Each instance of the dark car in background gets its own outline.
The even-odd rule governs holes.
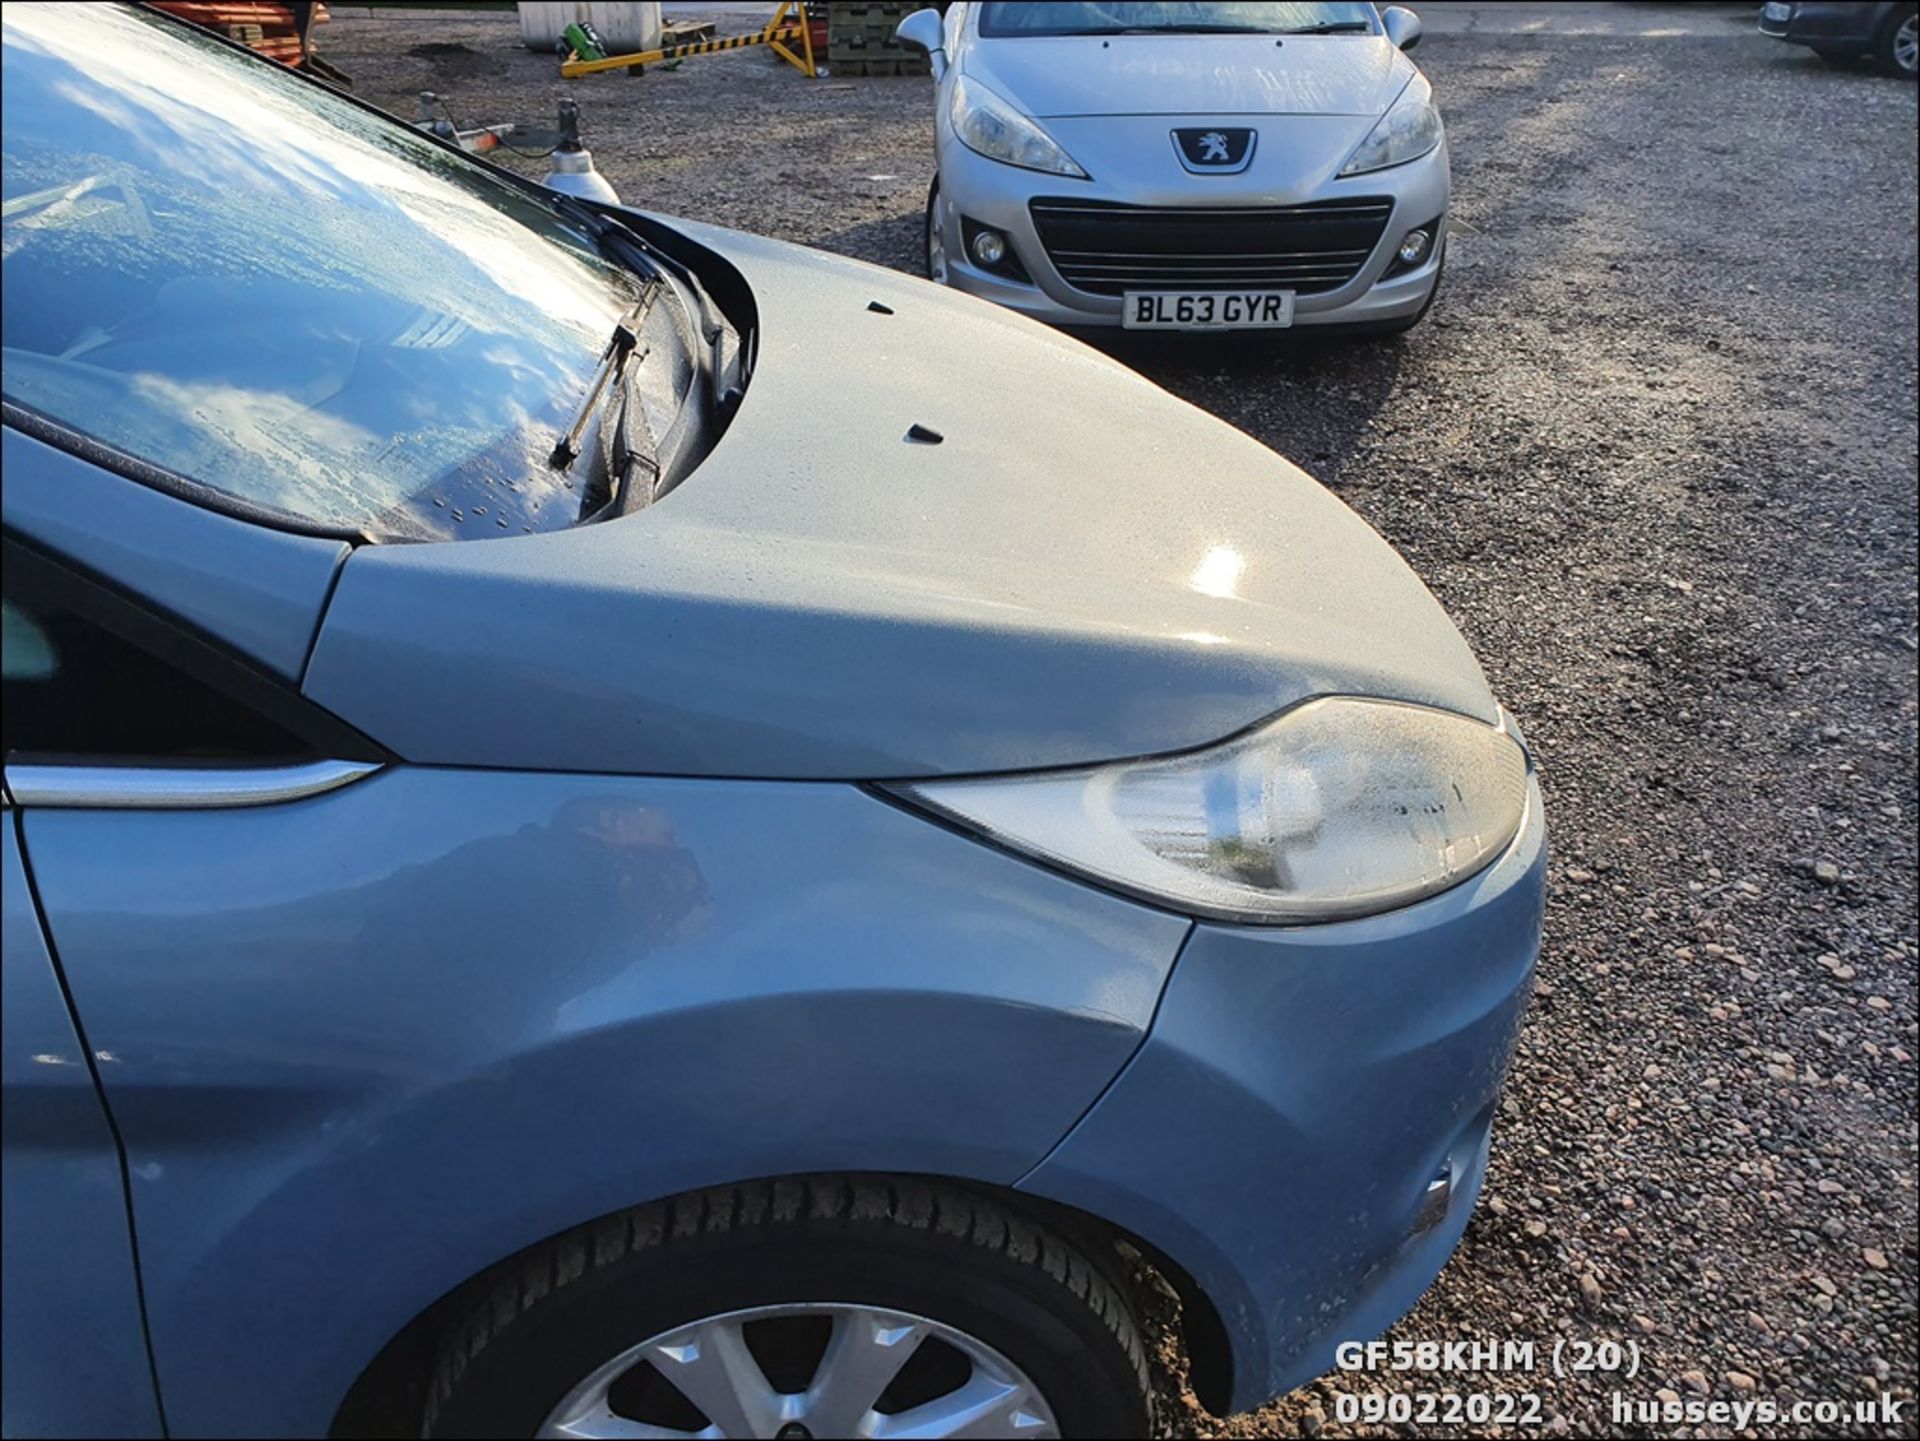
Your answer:
[[[1761,7],[1760,32],[1790,43],[1808,46],[1830,63],[1851,64],[1868,59],[1888,74],[1912,79],[1920,69],[1920,5],[1913,3],[1784,3],[1780,0],[1770,0]]]

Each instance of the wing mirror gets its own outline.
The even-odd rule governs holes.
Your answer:
[[[930,7],[913,12],[899,22],[895,34],[900,42],[926,51],[929,57],[933,76],[937,82],[944,74],[948,61],[944,49],[944,26],[942,17],[938,10]]]
[[[1386,35],[1390,42],[1403,51],[1409,51],[1417,45],[1423,33],[1423,26],[1418,16],[1408,9],[1398,6],[1390,6],[1382,12],[1381,18]]]

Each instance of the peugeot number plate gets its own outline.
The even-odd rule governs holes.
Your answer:
[[[1172,292],[1132,291],[1124,292],[1123,327],[1131,329],[1225,330],[1286,328],[1292,325],[1295,294],[1290,291],[1184,291]]]

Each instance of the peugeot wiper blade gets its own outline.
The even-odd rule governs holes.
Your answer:
[[[1257,34],[1274,33],[1266,27],[1230,24],[1184,23],[1173,22],[1164,24],[1118,27],[1108,30],[1089,31],[1084,33],[1107,34]]]
[[[1339,22],[1325,22],[1313,25],[1282,30],[1276,33],[1290,35],[1320,35],[1342,33],[1372,33],[1372,27],[1364,21],[1341,21]]]
[[[564,470],[578,457],[580,438],[610,379],[622,372],[640,344],[641,326],[662,288],[660,281],[649,280],[635,304],[620,318],[598,362],[590,388],[570,425],[556,444],[548,460],[552,468]]]

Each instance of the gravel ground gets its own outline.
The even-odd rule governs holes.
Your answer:
[[[1419,59],[1434,80],[1453,142],[1457,223],[1445,291],[1428,324],[1403,339],[1362,345],[1117,349],[1123,360],[1306,466],[1396,544],[1454,614],[1539,752],[1556,853],[1540,984],[1516,1057],[1485,1200],[1459,1253],[1397,1338],[1633,1339],[1645,1354],[1638,1378],[1363,1376],[1323,1380],[1249,1419],[1186,1414],[1197,1435],[1368,1434],[1337,1422],[1337,1393],[1478,1386],[1540,1391],[1554,1432],[1617,1434],[1608,1395],[1851,1400],[1888,1391],[1909,1403],[1899,1423],[1839,1434],[1916,1434],[1916,100],[1913,86],[1837,69],[1751,33],[1751,8],[1622,6],[1589,34],[1564,11],[1535,28],[1517,6],[1450,16],[1437,4]],[[915,269],[931,149],[927,80],[808,81],[752,52],[578,83],[589,145],[627,200]],[[541,117],[558,91],[555,62],[517,49],[511,16],[363,15],[339,6],[322,46],[369,97],[411,116],[418,89],[442,91],[462,124]]]

